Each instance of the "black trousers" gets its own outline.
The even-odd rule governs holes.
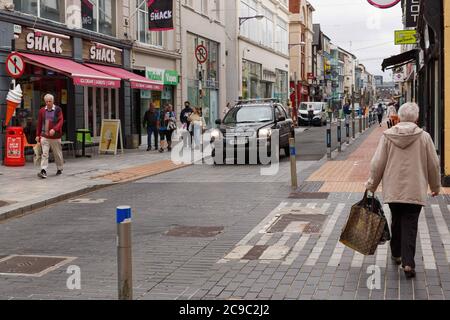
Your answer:
[[[391,227],[392,235],[390,243],[392,255],[395,257],[402,257],[402,266],[409,266],[415,269],[415,263],[414,259],[416,250],[416,244],[419,216],[422,209],[422,205],[396,203],[389,204],[392,216],[392,223]]]
[[[382,123],[383,115],[384,114],[378,114],[378,121],[380,125]]]

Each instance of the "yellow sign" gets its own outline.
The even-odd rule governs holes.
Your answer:
[[[395,31],[395,45],[396,45],[416,44],[418,42],[417,35],[417,31],[415,30],[399,30]]]
[[[114,152],[114,154],[117,154],[117,150],[119,138],[120,138],[121,145],[123,154],[123,142],[121,128],[120,124],[120,120],[103,120],[102,122],[100,142],[99,153],[104,152]]]

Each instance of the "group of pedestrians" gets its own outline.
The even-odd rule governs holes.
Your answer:
[[[154,142],[154,150],[157,150],[163,153],[166,147],[168,152],[172,150],[172,136],[175,130],[180,129],[180,131],[188,131],[196,146],[200,144],[199,138],[206,128],[206,123],[202,113],[201,108],[197,107],[192,108],[190,102],[186,101],[180,115],[181,128],[177,128],[176,120],[176,116],[172,105],[168,104],[161,110],[159,110],[155,107],[154,102],[150,103],[149,108],[144,115],[143,122],[143,127],[147,129],[148,138],[147,139],[147,151],[152,151],[152,135]],[[159,137],[159,149],[158,146],[158,135]]]

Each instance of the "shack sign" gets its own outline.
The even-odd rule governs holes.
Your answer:
[[[398,4],[401,0],[368,0],[369,3],[374,6],[379,8],[384,9],[390,8]]]
[[[119,66],[122,65],[122,49],[118,48],[95,42],[87,41],[89,40],[83,40],[83,59],[87,61],[98,63],[117,65]]]
[[[173,24],[173,0],[147,0],[148,12],[148,19],[149,23],[148,30],[151,31],[166,31],[174,29]]]

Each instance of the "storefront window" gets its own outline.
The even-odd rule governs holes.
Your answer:
[[[257,63],[252,62],[247,60],[243,60],[243,69],[242,71],[243,77],[242,81],[243,89],[242,97],[245,99],[250,99],[261,98],[262,94],[261,93],[261,85],[262,69],[262,65]]]
[[[289,72],[276,69],[276,79],[275,98],[279,99],[281,103],[285,103],[288,99],[289,90],[288,87],[288,73]]]
[[[140,0],[136,1],[136,6],[142,5],[138,8],[137,21],[137,38],[139,42],[149,44],[155,46],[162,47],[163,43],[163,39],[162,37],[163,33],[161,31],[153,32],[148,31],[148,7],[147,2],[143,2]]]
[[[116,14],[116,1],[112,0],[81,0],[82,10],[82,22],[83,28],[89,30],[112,36],[116,35],[115,34]]]
[[[103,119],[118,119],[116,100],[117,99],[118,89],[99,88],[91,87],[84,87],[87,92],[87,99],[85,107],[85,121],[87,121],[85,127],[89,129],[93,137],[99,137],[101,132],[101,127]]]
[[[14,0],[15,10],[42,18],[54,21],[64,23],[65,18],[65,0]]]
[[[188,80],[188,99],[191,103],[192,106],[198,106],[202,108],[203,115],[208,126],[212,126],[214,120],[216,120],[218,112],[219,82],[219,43],[192,34],[188,34],[188,45],[187,43],[188,56],[192,57],[192,62],[188,64],[187,74]],[[198,45],[202,45],[206,47],[208,51],[208,57],[206,62],[202,64],[198,63],[195,57],[195,50]]]

